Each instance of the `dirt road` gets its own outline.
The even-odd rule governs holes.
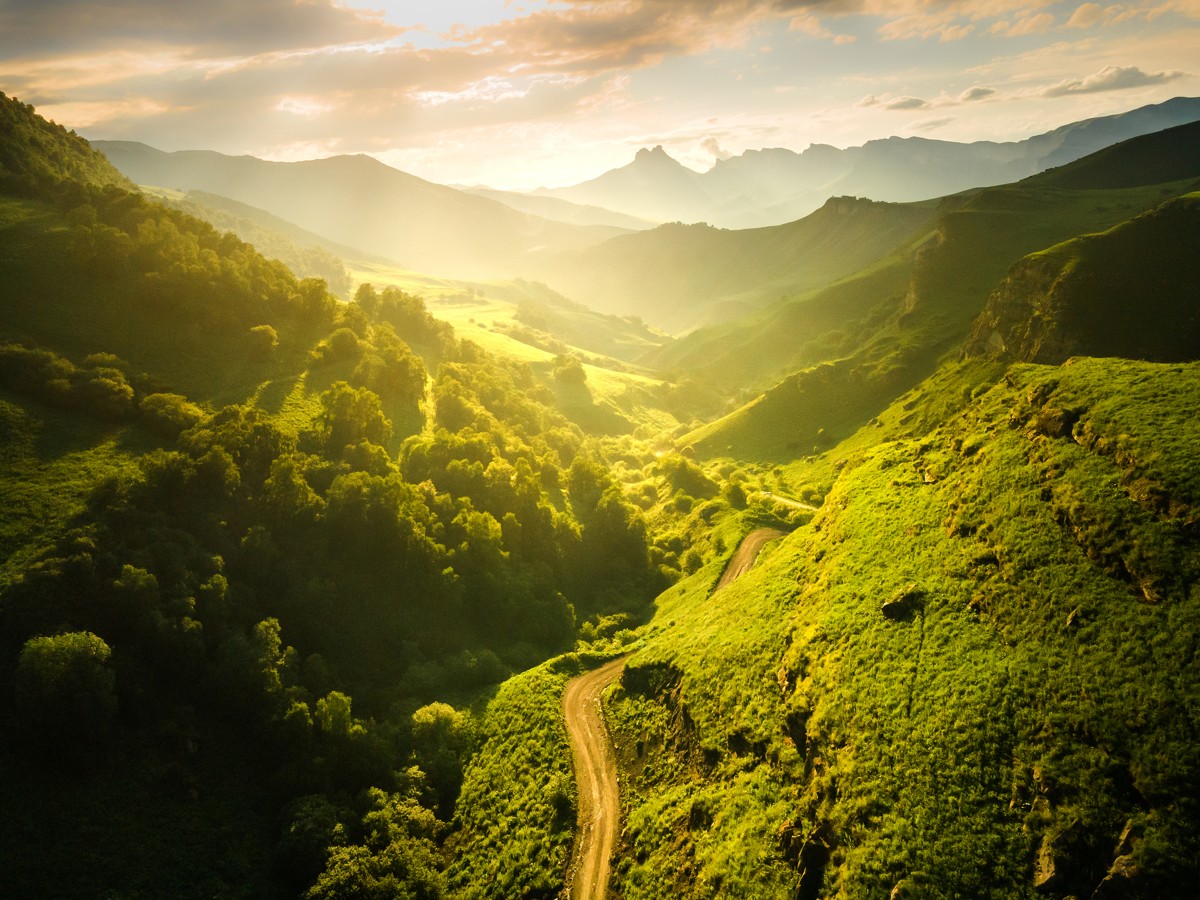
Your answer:
[[[715,590],[719,590],[735,580],[751,568],[764,545],[769,542],[784,536],[785,532],[776,529],[762,528],[751,532],[742,540],[718,582]]]
[[[572,745],[579,796],[577,833],[573,859],[573,876],[569,896],[570,900],[602,900],[606,896],[610,870],[610,861],[619,831],[619,800],[615,757],[604,720],[600,698],[602,691],[620,676],[624,663],[623,657],[576,678],[569,683],[564,695],[564,717]]]
[[[568,682],[563,700],[564,718],[572,747],[578,792],[577,834],[572,859],[572,876],[567,900],[605,900],[610,873],[610,862],[619,832],[620,809],[615,756],[604,720],[601,699],[602,692],[620,677],[625,661],[622,657]],[[743,539],[718,584],[718,590],[750,569],[765,544],[784,535],[782,531],[764,528],[752,532]]]

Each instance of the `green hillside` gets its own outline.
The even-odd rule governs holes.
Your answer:
[[[113,167],[103,155],[93,150],[84,139],[37,116],[32,107],[0,92],[0,182],[6,194],[27,194],[52,189],[65,182],[93,187],[113,186],[128,188],[133,185]]]
[[[1186,896],[1197,876],[1198,678],[1192,659],[1200,607],[1196,589],[1200,551],[1194,531],[1198,366],[1083,359],[1067,367],[1016,366],[1004,372],[976,363],[954,370],[898,403],[839,462],[819,513],[770,552],[754,573],[710,596],[711,574],[698,574],[658,600],[661,629],[633,659],[609,708],[630,786],[617,892],[624,897],[881,897]],[[827,476],[816,467],[796,466],[790,480]]]
[[[1022,361],[1057,364],[1072,356],[1129,356],[1156,361],[1183,361],[1200,357],[1200,303],[1196,294],[1200,278],[1200,194],[1188,194],[1105,232],[1073,239],[1022,259],[1007,274],[974,324],[967,348],[968,353],[1005,352]]]
[[[1193,122],[1120,142],[1069,164],[1054,168],[1025,180],[1024,184],[1073,189],[1123,188],[1171,182],[1194,177],[1200,154],[1200,122]]]
[[[1113,228],[1173,197],[1194,191],[1200,181],[1200,159],[1195,159],[1189,178],[1166,183],[1107,189],[1065,189],[1033,180],[942,200],[935,222],[936,236],[908,256],[899,255],[870,278],[861,276],[799,300],[779,304],[757,319],[729,329],[698,332],[669,352],[695,360],[709,346],[715,359],[728,359],[736,354],[759,361],[759,372],[777,371],[788,363],[804,366],[725,418],[687,434],[681,441],[706,457],[728,455],[778,462],[820,450],[852,433],[895,397],[931,373],[943,355],[956,353],[994,290],[1011,267],[1022,258],[1081,235]],[[1189,284],[1192,227],[1185,226],[1144,263],[1152,272],[1146,276]],[[794,322],[810,323],[812,343],[789,351],[777,338]],[[1191,125],[1183,127],[1142,139],[1156,149],[1165,141],[1191,146]],[[1137,226],[1122,232],[1120,240],[1130,245],[1120,258],[1128,261],[1145,251],[1137,235],[1150,226]],[[832,324],[822,310],[845,302],[849,323],[825,332]],[[1183,265],[1177,276],[1170,274],[1174,264]],[[1165,268],[1153,273],[1158,257]],[[1110,304],[1121,305],[1114,292]],[[1171,296],[1188,291],[1181,286]]]
[[[261,210],[217,195],[199,191],[180,192],[163,189],[147,189],[146,193],[162,204],[179,210],[210,223],[218,230],[231,232],[260,251],[265,257],[282,260],[298,278],[315,277],[325,280],[330,290],[341,299],[349,300],[351,292],[351,281],[344,262],[345,257],[362,256],[361,252],[336,244]]]
[[[550,262],[544,279],[570,297],[607,312],[641,315],[655,325],[683,332],[705,322],[737,317],[783,297],[853,274],[929,228],[932,204],[889,204],[844,197],[830,199],[821,209],[792,224],[733,232],[704,225],[668,224],[647,232],[621,236]]]

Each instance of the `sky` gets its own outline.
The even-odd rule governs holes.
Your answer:
[[[0,0],[0,90],[35,106],[41,114],[91,139],[137,140],[164,150],[207,149],[286,161],[360,152],[433,182],[518,189],[578,183],[630,162],[639,147],[657,145],[698,172],[748,149],[783,146],[800,152],[815,142],[845,147],[893,135],[960,141],[1017,140],[1075,121],[1200,92],[1200,0],[1105,2],[999,0],[380,0]]]

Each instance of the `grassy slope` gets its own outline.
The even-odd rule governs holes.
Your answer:
[[[903,298],[879,297],[880,305],[871,316],[871,326],[858,333],[856,343],[833,342],[828,361],[787,378],[742,409],[681,439],[707,457],[723,455],[780,462],[832,445],[887,406],[890,400],[933,372],[941,355],[957,350],[992,289],[1016,260],[1080,234],[1107,229],[1157,205],[1165,198],[1188,193],[1194,180],[1166,184],[1107,190],[1064,190],[1031,183],[988,189],[946,205],[939,219],[939,241],[922,250]],[[743,344],[743,353],[757,354],[754,341]]]
[[[9,584],[52,543],[54,538],[84,509],[87,498],[102,480],[127,474],[136,468],[136,456],[150,446],[151,439],[137,429],[95,423],[0,391],[0,507],[5,511],[0,523],[0,586]]]
[[[666,386],[663,381],[622,360],[639,355],[656,341],[667,339],[641,324],[596,313],[568,302],[554,302],[554,294],[539,284],[524,282],[488,283],[441,279],[382,264],[356,261],[351,272],[356,283],[369,282],[379,287],[391,285],[426,298],[430,314],[451,324],[458,335],[493,353],[531,364],[538,373],[549,374],[556,356],[568,353],[582,358],[588,379],[584,388],[559,388],[559,406],[565,415],[586,430],[597,433],[629,433],[641,427],[660,432],[679,425],[676,419],[660,407],[658,395]],[[519,317],[521,301],[548,308],[546,330],[532,328]]]
[[[556,897],[564,886],[574,834],[575,816],[575,789],[570,747],[562,715],[562,695],[570,678],[599,662],[596,656],[581,657],[571,654],[551,661],[507,680],[481,710],[481,748],[468,765],[454,823],[458,832],[449,850],[452,860],[448,873],[451,896],[465,900],[504,900],[514,897]]]
[[[992,389],[979,362],[957,370],[887,412],[863,449],[844,459],[821,512],[735,586],[708,598],[703,574],[664,600],[657,622],[670,622],[631,663],[632,670],[671,666],[679,685],[652,691],[632,686],[612,706],[622,743],[646,755],[626,758],[635,788],[620,892],[627,898],[662,896],[768,896],[882,897],[906,880],[913,896],[1032,897],[1035,857],[1058,872],[1052,892],[1088,895],[1105,876],[1124,826],[1130,822],[1144,896],[1171,894],[1196,878],[1199,677],[1191,663],[1200,612],[1194,506],[1200,486],[1190,464],[1198,430],[1200,367],[1082,359],[1069,368],[1018,367]],[[881,615],[881,604],[913,585],[924,595],[896,622]],[[1077,410],[1074,438],[1053,436],[1062,409]],[[738,854],[766,861],[743,869],[727,862]]]

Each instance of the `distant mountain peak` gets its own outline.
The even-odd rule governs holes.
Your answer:
[[[635,161],[648,160],[668,160],[675,161],[666,152],[662,145],[660,144],[652,148],[648,148],[644,147],[639,149],[635,157]]]

